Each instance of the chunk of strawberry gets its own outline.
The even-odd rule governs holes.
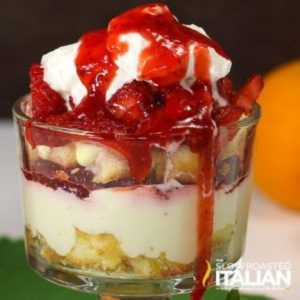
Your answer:
[[[177,87],[169,90],[165,92],[165,99],[166,103],[165,110],[165,116],[167,119],[176,120],[182,120],[190,116],[195,114],[197,111],[199,106],[197,102],[191,100],[191,93],[184,89],[179,86]]]
[[[113,95],[111,99],[107,103],[107,108],[114,116],[116,118],[128,124],[133,123],[137,123],[144,118],[148,117],[155,104],[155,100],[154,91],[153,87],[149,84],[145,82],[140,81],[133,81],[133,82],[126,84]]]
[[[251,112],[252,107],[254,103],[257,99],[262,90],[264,85],[262,77],[260,75],[254,74],[248,79],[244,85],[239,91],[232,99],[232,103],[236,106],[243,108],[246,114],[250,114]]]
[[[193,92],[192,99],[192,100],[200,103],[202,108],[204,106],[208,107],[212,107],[214,102],[210,90],[209,90],[207,85],[201,81],[196,81],[192,87]]]
[[[225,99],[227,100],[231,100],[234,96],[235,94],[232,82],[228,77],[226,77],[219,79],[217,82],[217,86],[219,94]]]
[[[239,120],[243,113],[243,109],[240,107],[236,107],[231,105],[227,105],[229,106],[219,107],[214,109],[213,113],[213,117],[217,125],[221,126],[230,124],[235,122]]]
[[[33,64],[30,69],[30,78],[31,82],[30,86],[31,90],[31,113],[33,118],[37,119],[41,119],[47,116],[55,114],[60,114],[66,111],[66,107],[65,102],[59,94],[52,90],[49,86],[43,79],[44,71],[42,67],[38,64]]]
[[[173,122],[171,122],[167,124],[165,116],[164,109],[155,109],[148,118],[143,119],[138,126],[136,133],[139,135],[143,135],[148,133],[151,132],[155,132],[163,130],[161,129],[169,128],[172,123]]]

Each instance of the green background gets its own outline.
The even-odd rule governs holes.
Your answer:
[[[3,300],[53,300],[95,300],[98,298],[94,295],[81,293],[58,286],[48,282],[36,274],[29,266],[25,257],[24,246],[24,242],[20,240],[16,241],[13,241],[7,238],[2,238],[0,241],[0,299]],[[213,289],[210,289],[206,294],[204,300],[235,300],[239,298],[234,292],[229,297],[227,292]],[[272,299],[261,296],[255,296],[241,295],[240,300],[270,300]],[[171,300],[188,300],[189,296],[176,296]]]

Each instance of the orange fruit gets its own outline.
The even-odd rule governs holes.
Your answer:
[[[296,60],[274,69],[265,76],[265,87],[258,101],[262,107],[262,117],[258,126],[255,151],[255,180],[260,190],[273,199],[288,207],[300,210],[300,60]]]

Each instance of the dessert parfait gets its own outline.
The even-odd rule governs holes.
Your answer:
[[[183,278],[194,278],[193,283],[181,289],[170,284],[167,290],[161,288],[140,292],[140,295],[188,292],[193,288],[194,299],[199,299],[203,291],[202,281],[209,261],[212,266],[217,258],[230,263],[238,261],[243,252],[251,188],[251,151],[259,109],[255,102],[263,86],[261,76],[253,75],[237,93],[227,75],[231,67],[231,59],[198,25],[182,25],[164,4],[149,4],[128,11],[111,20],[107,28],[86,33],[74,44],[61,47],[43,56],[40,64],[33,64],[30,70],[31,92],[15,104],[14,113],[19,135],[22,189],[28,258],[32,265],[50,279],[86,290],[101,292],[101,280],[124,282],[179,282]],[[67,274],[83,278],[87,284],[77,283]],[[109,294],[119,294],[110,289],[106,288]],[[134,293],[123,289],[121,294]]]

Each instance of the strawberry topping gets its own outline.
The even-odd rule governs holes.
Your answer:
[[[136,123],[143,119],[147,118],[153,110],[155,106],[155,89],[149,84],[145,82],[139,81],[132,81],[134,82],[125,85],[115,93],[107,104],[107,108],[115,118],[129,124],[130,123]]]
[[[43,81],[44,72],[40,65],[36,64],[33,64],[30,69],[29,75],[30,73],[31,85],[30,84],[31,92],[31,114],[34,119],[42,119],[47,116],[52,115],[56,115],[64,113],[66,110],[65,102],[60,95],[51,89],[47,83]]]

